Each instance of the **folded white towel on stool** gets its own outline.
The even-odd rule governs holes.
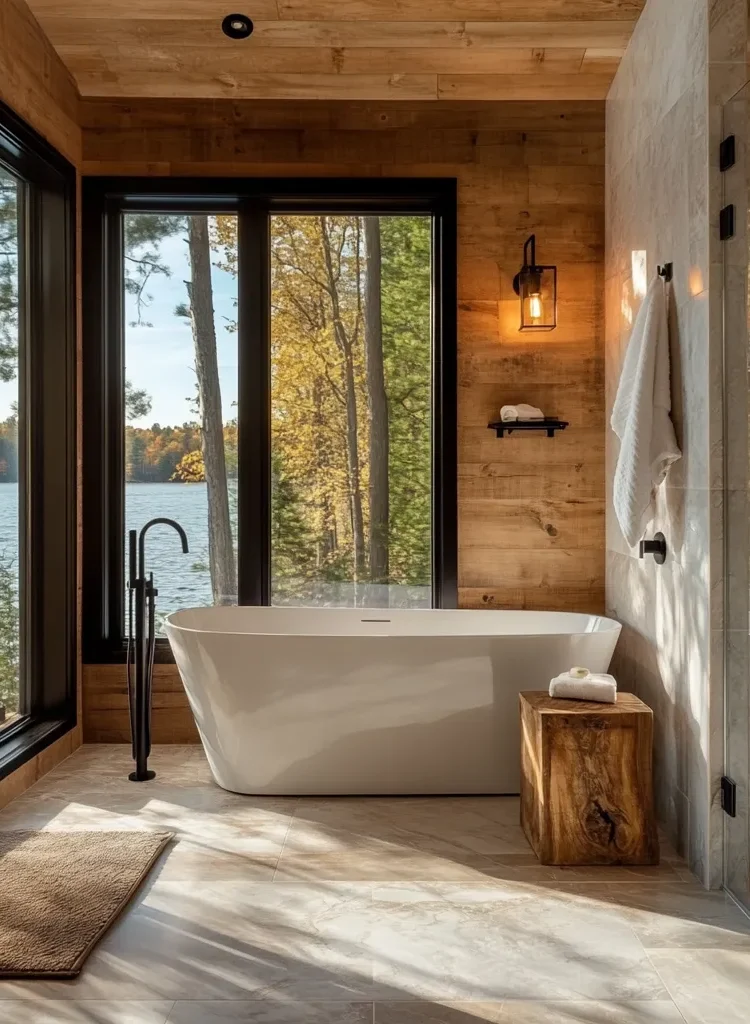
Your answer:
[[[522,421],[529,421],[544,420],[545,416],[539,408],[525,404],[521,404],[517,406],[511,405],[501,407],[501,421],[505,422]]]
[[[613,676],[606,674],[590,674],[583,678],[573,676],[566,672],[550,681],[549,696],[562,699],[574,699],[615,704],[617,697],[617,685]]]

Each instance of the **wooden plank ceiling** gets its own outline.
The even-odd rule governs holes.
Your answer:
[[[221,0],[30,0],[29,5],[85,96],[209,98],[419,100],[604,99],[645,0]],[[224,15],[238,11],[252,18],[256,29],[250,38],[237,41],[225,37],[219,28]]]

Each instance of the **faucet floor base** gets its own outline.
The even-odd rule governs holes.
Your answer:
[[[137,782],[149,781],[156,777],[156,772],[152,770],[148,770],[141,774],[136,771],[132,772],[127,776],[130,781]]]

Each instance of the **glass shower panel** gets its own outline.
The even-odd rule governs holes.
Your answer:
[[[736,897],[750,908],[750,833],[748,827],[748,785],[750,781],[750,545],[750,504],[747,497],[750,486],[750,380],[748,373],[750,354],[748,277],[750,266],[748,235],[750,152],[750,83],[724,106],[724,137],[735,135],[736,161],[723,175],[724,205],[734,204],[736,213],[735,236],[724,244],[724,403],[725,611],[725,774],[736,785],[736,816],[724,815],[725,884]]]

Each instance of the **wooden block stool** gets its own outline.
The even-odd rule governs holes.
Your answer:
[[[542,865],[647,865],[659,863],[658,839],[653,804],[652,769],[653,711],[632,694],[618,693],[616,705],[551,698],[545,691],[520,693],[521,729],[521,826]]]

